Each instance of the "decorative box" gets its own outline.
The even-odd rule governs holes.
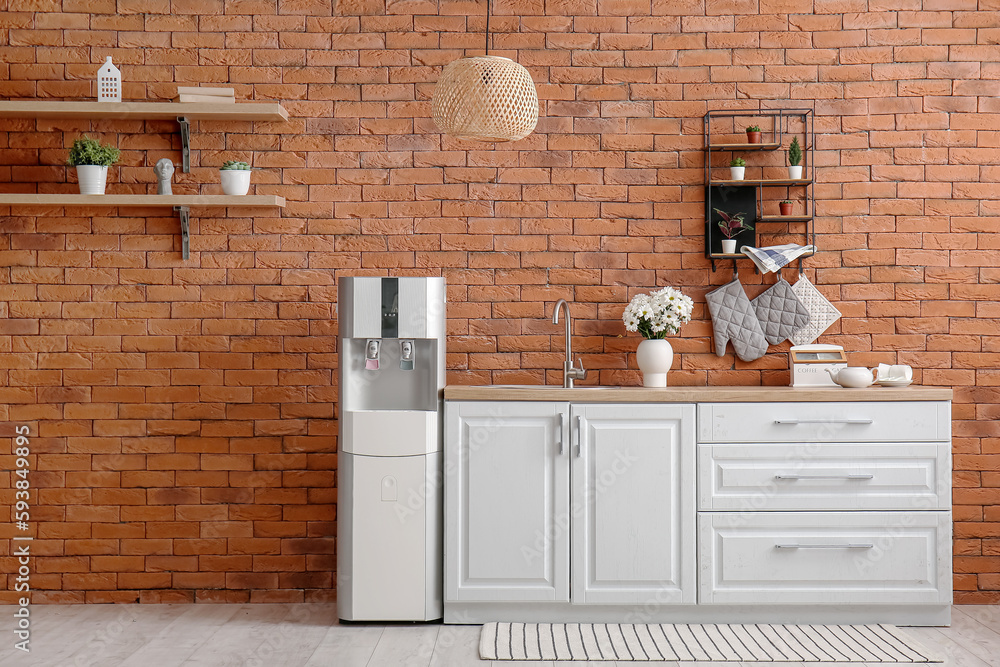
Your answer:
[[[817,344],[792,346],[789,351],[789,365],[792,387],[837,386],[826,369],[835,370],[846,367],[848,363],[843,348],[837,345]]]

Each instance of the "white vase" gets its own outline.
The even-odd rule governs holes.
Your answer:
[[[246,195],[249,189],[250,183],[251,171],[247,170],[220,170],[220,178],[223,191],[227,195]]]
[[[671,367],[673,355],[672,347],[666,339],[645,339],[639,343],[636,354],[638,365],[643,374],[643,387],[667,387],[667,374]]]
[[[798,180],[802,178],[802,173],[803,169],[802,165],[796,165],[794,166],[789,166],[788,169],[789,179]]]
[[[731,180],[743,180],[745,172],[745,167],[734,167],[730,167],[731,176]]]
[[[724,254],[736,254],[736,239],[722,239],[722,250]]]
[[[101,195],[105,194],[108,166],[86,165],[77,165],[76,170],[79,183],[80,193],[86,195]]]

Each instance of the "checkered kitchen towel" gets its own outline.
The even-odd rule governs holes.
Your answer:
[[[746,246],[742,246],[742,252],[751,258],[757,267],[762,273],[775,272],[787,265],[802,255],[814,251],[814,245],[785,244],[760,248]]]

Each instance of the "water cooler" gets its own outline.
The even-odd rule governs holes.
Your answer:
[[[442,618],[442,397],[445,380],[445,286],[443,277],[350,277],[338,279],[340,399],[338,462],[337,598],[339,619],[358,621],[424,621]]]

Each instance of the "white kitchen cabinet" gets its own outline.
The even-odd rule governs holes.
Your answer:
[[[880,620],[894,623],[903,609],[926,614],[927,623],[946,621],[952,597],[950,403],[946,401],[844,402],[806,403],[708,403],[699,405],[699,604],[780,609],[800,605],[818,608],[838,606],[853,610],[885,609]]]
[[[950,623],[952,538],[950,392],[931,388],[796,391],[788,388],[541,389],[468,387],[445,391],[445,621],[449,623],[511,622],[868,623],[943,625]]]
[[[445,598],[452,602],[482,601],[561,602],[572,604],[694,603],[696,597],[694,457],[694,405],[596,405],[549,402],[450,402],[446,404],[445,489]]]
[[[572,602],[579,604],[635,604],[654,599],[661,604],[693,604],[696,600],[694,500],[694,405],[628,405],[577,404],[571,405],[571,423],[575,434],[572,473],[573,520],[572,525]]]
[[[447,402],[445,412],[445,597],[454,601],[569,601],[569,529],[570,505],[569,482],[568,403],[537,402]]]

